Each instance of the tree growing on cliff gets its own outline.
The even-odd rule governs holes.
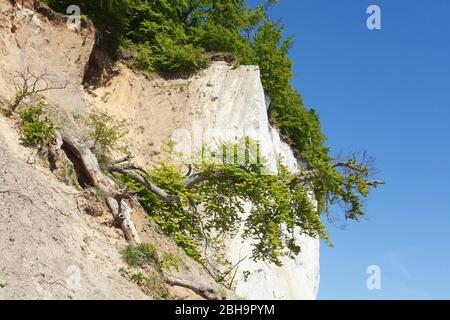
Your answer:
[[[267,174],[264,161],[251,146],[249,139],[236,144],[224,144],[221,150],[215,151],[215,161],[201,159],[193,164],[188,177],[182,174],[179,166],[168,162],[161,162],[148,171],[125,164],[118,166],[110,166],[109,171],[116,176],[117,181],[135,191],[141,204],[165,233],[169,235],[193,258],[199,261],[204,261],[206,251],[220,247],[220,240],[237,234],[253,241],[252,259],[266,261],[281,265],[281,257],[301,254],[297,239],[302,234],[323,239],[331,245],[326,229],[320,218],[321,212],[312,204],[310,193],[323,173],[313,170],[306,170],[298,174],[291,174],[280,160],[278,166],[278,174]],[[348,219],[359,219],[364,213],[360,207],[361,199],[367,196],[370,187],[375,187],[382,183],[369,178],[371,174],[363,164],[369,157],[363,154],[359,161],[356,155],[348,161],[333,164],[335,170],[342,169],[340,184],[332,186],[341,190],[342,196],[329,199],[329,204],[342,203]],[[246,212],[243,203],[251,204],[250,212]]]
[[[294,240],[295,227],[299,227],[307,234],[328,239],[319,215],[328,213],[333,206],[340,205],[346,219],[359,220],[364,214],[363,201],[369,194],[370,189],[382,183],[370,180],[371,172],[367,155],[353,155],[343,161],[335,161],[326,146],[326,139],[321,130],[319,117],[315,110],[306,108],[299,93],[292,86],[292,62],[288,56],[293,40],[284,36],[283,25],[270,19],[267,8],[278,1],[266,1],[252,9],[242,0],[122,0],[110,1],[105,5],[103,1],[67,0],[46,0],[50,5],[64,12],[69,4],[78,4],[108,39],[118,48],[122,46],[136,48],[139,54],[134,65],[146,71],[174,74],[191,74],[206,66],[205,54],[223,51],[235,56],[238,63],[259,65],[263,84],[272,101],[270,116],[273,123],[280,129],[284,141],[291,145],[299,161],[307,163],[306,168],[300,175],[293,176],[280,165],[280,175],[269,177],[258,175],[258,167],[232,164],[203,164],[195,168],[195,176],[202,177],[197,184],[188,187],[178,169],[164,163],[149,174],[134,167],[112,167],[110,171],[139,193],[142,204],[163,228],[169,234],[193,257],[199,259],[198,244],[214,236],[213,229],[222,232],[235,232],[242,209],[237,199],[241,197],[254,204],[254,209],[245,222],[244,236],[255,240],[254,258],[279,263],[279,257],[299,250]],[[202,225],[201,210],[204,206],[211,217],[210,224]],[[305,196],[310,189],[318,203],[318,208],[313,208]]]

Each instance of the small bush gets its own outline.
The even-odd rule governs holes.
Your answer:
[[[136,246],[128,246],[124,249],[122,253],[124,261],[129,265],[133,267],[141,266],[142,267],[147,266],[145,265],[159,266],[159,262],[157,253],[156,249],[153,245],[147,244],[140,244]]]
[[[119,141],[126,132],[124,123],[116,121],[115,118],[109,115],[105,112],[96,109],[89,115],[89,125],[91,126],[91,130],[88,132],[88,136],[93,142],[93,147],[99,157],[105,156],[111,151],[115,149],[118,145]]]
[[[21,130],[21,138],[27,146],[36,147],[42,146],[43,143],[50,140],[54,137],[56,127],[51,120],[50,120],[45,116],[44,107],[43,101],[39,101],[37,104],[26,107],[27,106],[20,106]]]
[[[168,287],[159,274],[155,274],[149,275],[145,275],[141,273],[130,275],[129,280],[136,284],[141,288],[143,292],[150,295],[154,298],[158,300],[165,300],[170,298],[170,294],[168,288]]]
[[[173,253],[167,253],[163,256],[162,267],[163,269],[168,270],[174,269],[178,272],[179,271],[179,267],[182,266],[188,268],[188,266],[184,264],[183,260],[177,255]]]

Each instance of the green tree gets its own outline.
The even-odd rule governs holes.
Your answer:
[[[66,13],[68,7],[72,5],[77,5],[81,8],[82,14],[87,15],[94,23],[97,28],[102,31],[103,37],[108,41],[118,46],[124,39],[124,34],[128,28],[129,22],[129,11],[131,3],[130,0],[45,0],[43,1],[56,10],[61,12]]]
[[[370,181],[371,172],[367,155],[356,156],[337,162],[332,158],[326,145],[326,138],[322,132],[319,117],[315,110],[306,108],[299,93],[291,86],[293,61],[287,56],[293,44],[293,37],[285,37],[283,24],[270,20],[267,8],[279,1],[275,0],[264,1],[253,9],[242,0],[46,0],[52,7],[64,12],[69,5],[76,4],[90,17],[108,40],[117,47],[135,47],[139,53],[134,64],[138,69],[165,74],[186,75],[196,72],[208,64],[208,52],[226,52],[234,55],[240,64],[255,64],[260,67],[262,83],[272,102],[269,114],[272,121],[281,132],[284,140],[289,143],[306,168],[302,176],[294,177],[280,166],[280,175],[273,177],[258,175],[258,168],[227,165],[204,166],[195,169],[211,176],[199,184],[188,188],[182,183],[183,177],[176,168],[169,165],[160,166],[152,172],[152,179],[162,188],[179,196],[182,200],[181,204],[161,200],[133,180],[125,181],[140,191],[140,199],[149,212],[168,234],[193,257],[199,259],[198,244],[208,237],[208,228],[226,232],[233,232],[239,220],[241,209],[238,199],[243,198],[252,203],[254,208],[245,224],[244,236],[256,240],[254,259],[267,259],[278,264],[279,257],[289,252],[298,252],[294,238],[282,232],[285,226],[291,233],[297,225],[310,235],[326,238],[326,233],[320,220],[320,213],[328,214],[332,206],[340,205],[347,219],[359,220],[365,213],[363,205],[371,187],[376,187],[382,182]],[[313,210],[306,196],[305,187],[313,190],[318,203],[318,210]],[[205,213],[211,218],[206,226],[201,226],[202,220],[200,207],[205,208]],[[225,179],[214,179],[218,171]]]
[[[106,157],[113,150],[117,147],[120,140],[126,132],[124,122],[120,122],[118,121],[107,113],[100,110],[96,109],[89,115],[88,124],[91,127],[87,133],[88,138],[92,139],[92,147],[96,152],[97,156]]]

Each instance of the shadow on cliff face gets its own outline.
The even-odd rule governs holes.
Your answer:
[[[90,55],[89,60],[85,68],[83,78],[83,84],[85,88],[94,89],[101,87],[107,84],[112,78],[118,74],[118,72],[114,67],[115,64],[121,57],[115,48],[101,39],[100,33],[96,30],[95,37],[95,42],[94,47]]]

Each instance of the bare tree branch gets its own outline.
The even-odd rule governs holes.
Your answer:
[[[368,185],[376,188],[381,185],[385,185],[386,183],[383,181],[367,181],[367,183]]]
[[[144,186],[151,192],[157,196],[164,201],[169,202],[178,202],[182,199],[178,196],[169,194],[160,188],[156,186],[149,181],[144,177],[133,170],[128,168],[117,167],[111,166],[109,169],[110,172],[113,173],[115,172],[130,176],[135,180],[140,183]]]
[[[207,180],[211,178],[215,179],[219,179],[225,177],[225,173],[221,171],[218,171],[209,175],[208,175],[204,173],[196,173],[188,177],[181,182],[187,187],[190,188],[197,184],[198,184]]]
[[[17,72],[14,78],[16,82],[15,86],[16,88],[16,92],[15,96],[11,99],[10,106],[11,111],[15,111],[20,104],[25,98],[30,96],[34,94],[39,94],[47,91],[54,90],[62,90],[67,88],[70,83],[71,82],[67,81],[59,85],[52,82],[51,78],[56,76],[45,71],[44,71],[39,74],[33,73],[28,65],[25,71]]]
[[[121,164],[125,162],[129,162],[130,160],[134,158],[134,156],[130,155],[128,155],[124,157],[116,160],[111,161],[112,164],[115,165]]]
[[[126,163],[128,164],[124,164],[111,167],[112,168],[130,169],[138,171],[142,174],[150,178],[153,178],[153,176],[146,171],[143,167],[138,165],[134,163]]]
[[[333,168],[340,168],[338,167],[350,169],[357,172],[362,173],[364,173],[364,170],[354,164],[354,161],[350,160],[346,162],[338,162],[333,165]]]

